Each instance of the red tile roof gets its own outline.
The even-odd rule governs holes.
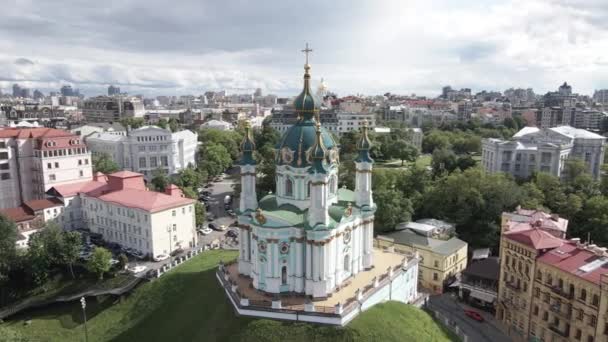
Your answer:
[[[29,208],[34,211],[36,211],[54,207],[61,206],[64,204],[59,200],[55,198],[51,198],[49,199],[32,200],[30,201],[24,202],[23,205]]]
[[[51,138],[52,137],[61,137],[76,136],[72,133],[67,131],[51,128],[44,128],[6,128],[0,129],[0,138],[14,138],[23,139],[45,137]]]
[[[565,240],[558,238],[543,230],[534,228],[528,230],[508,232],[505,233],[506,238],[526,245],[535,248],[536,250],[549,249],[561,246],[565,241]]]
[[[2,215],[16,223],[33,220],[36,216],[21,205],[20,207],[10,208],[0,210],[0,215]]]
[[[560,246],[545,254],[537,259],[540,263],[551,265],[563,271],[596,284],[600,285],[600,275],[608,273],[608,263],[602,265],[588,272],[585,272],[579,269],[579,268],[601,258],[607,258],[605,257],[596,255],[594,252],[588,250],[583,247],[577,247],[576,243],[572,242],[568,242]]]
[[[109,174],[106,181],[103,177],[98,177],[99,181],[88,181],[70,184],[55,186],[53,189],[61,196],[66,197],[70,197],[80,193],[105,201],[132,208],[137,208],[151,212],[156,212],[172,208],[194,203],[194,200],[181,196],[181,191],[176,191],[170,195],[163,193],[152,191],[148,191],[145,187],[142,174],[128,171],[122,171]]]

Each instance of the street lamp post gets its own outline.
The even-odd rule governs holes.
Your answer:
[[[171,250],[172,246],[171,237],[171,225],[169,225],[167,226],[167,230],[169,237],[169,249],[168,251],[169,255],[170,265],[172,265],[172,259]]]
[[[87,342],[88,342],[88,332],[87,328],[86,309],[86,301],[84,296],[82,297],[81,297],[80,301],[83,313],[84,322],[85,340]]]

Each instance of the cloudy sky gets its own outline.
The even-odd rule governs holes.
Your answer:
[[[312,73],[316,83],[323,76],[330,89],[340,94],[414,93],[435,96],[443,85],[502,91],[510,87],[533,87],[537,93],[552,90],[564,81],[572,83],[575,92],[591,94],[594,89],[608,88],[608,0],[309,0],[305,1],[275,0],[252,1],[242,0],[117,0],[94,1],[86,0],[14,0],[6,3],[0,12],[0,88],[6,92],[16,83],[49,91],[67,83],[79,88],[87,95],[101,94],[110,83],[132,93],[157,94],[199,94],[207,90],[227,89],[231,92],[247,92],[260,86],[266,92],[288,95],[296,93],[301,83],[303,56],[300,51],[308,41],[314,50],[311,56]]]

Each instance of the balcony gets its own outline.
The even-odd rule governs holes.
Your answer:
[[[572,292],[566,292],[560,287],[556,285],[554,286],[547,285],[551,290],[554,293],[560,296],[569,300],[573,299],[574,297],[574,293]]]
[[[564,331],[560,330],[558,326],[554,324],[550,324],[549,327],[550,330],[554,332],[563,337],[568,338],[570,333],[569,328],[568,328]]]
[[[571,320],[570,319],[572,315],[572,311],[571,307],[566,307],[567,309],[566,311],[562,311],[561,308],[561,306],[554,305],[550,305],[550,311],[554,313],[567,320]]]
[[[515,283],[507,282],[505,282],[505,285],[509,288],[516,291],[521,291],[521,286]]]

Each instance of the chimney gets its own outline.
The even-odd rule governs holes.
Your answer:
[[[174,196],[185,197],[182,191],[179,187],[174,184],[169,184],[165,189],[164,193],[170,196]]]

